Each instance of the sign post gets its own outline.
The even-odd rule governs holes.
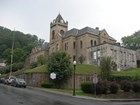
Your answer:
[[[96,85],[98,82],[98,77],[97,73],[94,73],[93,76],[93,81],[95,88],[95,98],[96,96]]]
[[[52,72],[50,75],[50,78],[54,80],[55,78],[56,80],[56,73]]]

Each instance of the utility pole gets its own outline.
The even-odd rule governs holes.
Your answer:
[[[10,73],[10,77],[12,74],[12,70],[13,58],[13,54],[14,44],[14,40],[15,28],[14,28],[12,40],[12,47],[11,56],[11,60]]]

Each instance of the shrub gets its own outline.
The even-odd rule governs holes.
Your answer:
[[[107,94],[109,87],[109,82],[107,81],[99,81],[96,86],[96,93],[99,94]]]
[[[53,88],[54,87],[53,83],[47,83],[43,82],[42,84],[41,82],[41,87],[46,88]]]
[[[116,94],[118,92],[119,88],[119,87],[118,83],[114,82],[111,82],[110,84],[109,91],[110,89],[110,93]]]
[[[132,89],[135,93],[140,92],[140,82],[133,82],[132,86],[134,87]]]
[[[130,76],[120,76],[112,75],[110,79],[111,81],[115,81],[120,82],[123,80],[127,80],[132,81],[134,79]]]
[[[96,85],[96,94],[102,94],[103,92],[103,87],[104,87],[102,83],[103,82],[98,82]]]
[[[103,87],[102,92],[103,94],[107,94],[108,91],[110,86],[110,82],[106,80],[104,81],[102,81]]]
[[[126,80],[122,80],[120,84],[121,85],[121,89],[125,92],[129,92],[132,88],[132,85],[130,81]]]
[[[84,93],[92,93],[93,87],[94,86],[92,82],[84,82],[81,84],[81,88]]]

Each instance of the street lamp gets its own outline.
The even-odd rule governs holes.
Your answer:
[[[76,61],[73,61],[74,70],[73,75],[73,96],[77,95],[75,93],[75,71],[76,65]]]

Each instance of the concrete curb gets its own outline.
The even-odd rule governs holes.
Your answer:
[[[91,100],[99,101],[108,102],[140,102],[140,99],[110,99],[96,98],[84,96],[77,96],[79,95],[73,96],[73,95],[61,92],[54,91],[45,89],[46,88],[42,89],[44,88],[40,88],[28,86],[27,88],[33,89],[41,91],[45,91],[50,93],[62,95],[73,97],[82,99]]]

